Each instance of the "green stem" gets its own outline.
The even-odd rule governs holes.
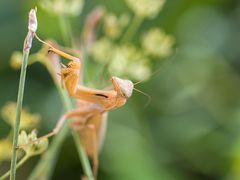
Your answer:
[[[22,106],[23,97],[24,93],[24,89],[26,73],[28,59],[29,53],[29,51],[25,52],[24,50],[23,55],[23,62],[21,70],[19,87],[18,94],[17,104],[16,109],[16,118],[14,130],[13,145],[12,152],[11,171],[11,180],[15,180],[16,171],[17,153],[18,135],[19,134],[20,122]]]
[[[28,62],[29,53],[31,48],[32,42],[34,35],[35,32],[30,29],[29,30],[26,37],[24,42],[23,53],[23,60],[21,68],[20,80],[19,85],[17,102],[16,111],[16,118],[15,123],[13,140],[12,155],[10,175],[10,179],[13,180],[15,180],[16,173],[17,153],[18,137],[20,126],[21,115],[22,105],[24,93],[25,81],[26,77],[26,73]],[[30,28],[31,24],[30,23],[37,23],[36,20],[37,19],[33,19],[36,21],[29,21]],[[33,16],[28,19],[34,18]],[[34,11],[35,14],[35,11],[33,9],[32,13]]]
[[[83,166],[83,170],[85,174],[88,179],[89,180],[94,180],[92,172],[87,155],[84,149],[82,148],[79,136],[75,131],[72,131],[72,133],[77,149],[81,162],[81,163]]]
[[[144,19],[145,18],[139,17],[141,16],[134,15],[133,19],[129,27],[126,31],[121,40],[121,42],[123,42],[130,41],[132,38],[134,34],[138,29],[140,25],[141,25]]]
[[[17,169],[23,165],[30,157],[31,156],[26,155],[17,163],[16,168]],[[10,176],[10,171],[7,172],[3,175],[0,177],[0,180],[3,180]]]
[[[72,41],[72,30],[70,25],[69,24],[68,17],[64,16],[66,15],[63,15],[59,16],[59,23],[61,32],[64,42],[66,46],[70,46]]]

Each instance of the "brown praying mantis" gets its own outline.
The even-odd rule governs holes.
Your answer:
[[[43,41],[36,35],[36,38],[43,43],[49,45],[49,52],[57,54],[70,61],[66,66],[62,65],[61,73],[60,73],[62,81],[69,95],[77,100],[77,108],[64,114],[60,118],[52,132],[51,132],[39,138],[48,138],[52,136],[57,134],[61,129],[66,119],[71,118],[72,121],[71,126],[75,131],[77,131],[80,137],[81,143],[85,150],[89,158],[91,158],[93,163],[93,172],[96,180],[97,175],[98,165],[98,153],[101,146],[103,137],[105,132],[107,116],[108,111],[114,109],[118,108],[124,105],[129,97],[131,97],[133,89],[134,89],[132,81],[123,79],[116,77],[111,78],[113,89],[111,90],[101,90],[89,88],[82,85],[78,84],[80,77],[81,61],[80,59],[57,49],[47,43]]]

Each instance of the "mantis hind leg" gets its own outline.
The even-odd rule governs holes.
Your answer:
[[[78,131],[80,136],[80,139],[81,143],[85,150],[88,156],[92,161],[92,167],[95,179],[97,178],[98,166],[99,165],[98,156],[104,136],[106,127],[106,113],[95,113],[94,116],[92,116],[88,119],[87,120],[84,127],[80,130]]]
[[[84,124],[87,117],[91,116],[91,113],[95,113],[100,111],[99,110],[98,108],[93,109],[89,108],[85,108],[81,109],[77,109],[72,111],[70,111],[61,116],[53,130],[49,133],[40,137],[36,140],[33,141],[29,143],[18,147],[18,148],[22,148],[23,147],[31,144],[44,138],[49,138],[59,133],[59,132],[62,128],[65,123],[66,119],[70,118],[74,118],[77,117],[79,122],[82,124]]]

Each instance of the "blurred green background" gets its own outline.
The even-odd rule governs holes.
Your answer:
[[[104,146],[100,156],[99,179],[110,180],[154,180],[158,179],[165,180],[217,180],[221,179],[228,180],[240,180],[240,65],[239,61],[240,55],[240,2],[236,0],[168,0],[163,9],[154,20],[146,20],[139,29],[139,33],[150,27],[161,27],[166,32],[173,35],[176,40],[174,51],[170,57],[160,61],[153,61],[154,70],[159,69],[158,73],[154,74],[149,81],[139,84],[137,88],[152,96],[152,102],[145,108],[146,97],[136,92],[124,107],[110,112],[108,128]],[[9,61],[12,51],[21,50],[24,38],[27,30],[26,26],[29,9],[36,5],[38,1],[7,1],[1,0],[0,6],[0,108],[8,101],[16,101],[18,88],[19,72],[11,69],[9,65]],[[42,118],[40,134],[48,132],[53,128],[62,111],[62,105],[55,87],[46,69],[40,63],[28,67],[24,101],[24,106],[28,106],[31,112],[41,113]],[[71,135],[61,148],[52,179],[80,179],[80,162]],[[129,11],[124,1],[108,0],[88,0],[85,5],[81,16],[72,19],[74,33],[80,31],[84,19],[89,11],[100,4],[105,6],[107,10],[118,13]],[[47,14],[39,8],[38,13],[39,26],[38,32],[42,37],[56,39],[61,45],[62,39],[56,18]],[[34,157],[18,171],[18,179],[25,179],[32,170],[39,157]],[[10,128],[7,124],[0,119],[0,137],[4,138]],[[7,162],[0,165],[0,173],[2,174],[10,167]],[[41,45],[35,40],[32,52],[37,52]]]

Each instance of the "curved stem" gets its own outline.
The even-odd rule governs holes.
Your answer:
[[[123,36],[121,40],[121,42],[130,41],[132,38],[134,34],[142,23],[144,19],[145,18],[140,17],[136,15],[134,15],[133,19],[130,25]]]
[[[81,163],[83,167],[83,170],[85,174],[88,179],[89,180],[94,180],[91,168],[89,162],[87,155],[85,151],[82,147],[79,136],[75,131],[72,131],[72,136],[73,134],[74,141],[76,145],[77,150],[80,158]]]
[[[17,163],[16,168],[17,169],[23,165],[30,157],[31,156],[26,155]],[[5,174],[0,177],[0,180],[3,180],[9,177],[10,175],[10,169],[9,171],[5,173]]]

